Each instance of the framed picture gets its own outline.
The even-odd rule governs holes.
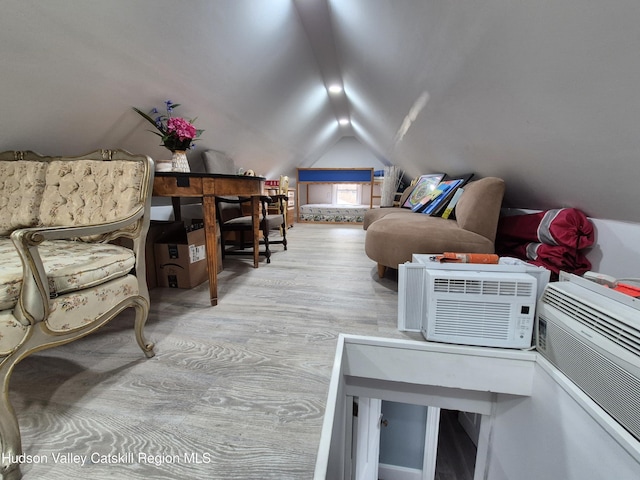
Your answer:
[[[442,180],[437,186],[428,202],[425,203],[418,211],[430,215],[443,204],[446,198],[449,198],[462,183],[461,179]]]
[[[444,212],[458,189],[464,187],[471,179],[475,175],[472,173],[445,179],[454,183],[451,188],[448,189],[442,198],[434,205],[433,204],[423,211],[423,213],[427,213],[433,216],[441,216]]]
[[[400,207],[413,209],[420,204],[422,200],[435,190],[436,186],[440,183],[445,176],[444,172],[435,174],[421,175],[402,206]]]

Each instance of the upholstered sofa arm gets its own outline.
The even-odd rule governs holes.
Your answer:
[[[455,208],[456,221],[461,229],[475,233],[488,239],[493,243],[495,240],[500,211],[505,190],[505,183],[503,179],[495,177],[486,177],[470,183],[464,187],[464,192]]]
[[[132,232],[137,231],[136,237],[144,239],[147,232],[141,232],[141,220],[145,212],[144,207],[140,207],[130,216],[121,220],[94,225],[67,227],[34,227],[15,230],[11,235],[11,239],[21,259],[23,267],[23,282],[17,307],[14,311],[14,316],[24,325],[36,324],[49,316],[49,300],[51,296],[47,274],[37,247],[45,241],[58,240],[98,239],[102,241],[115,239],[120,236],[131,237]],[[142,242],[135,242],[134,247],[136,255],[136,264],[144,264],[144,251]]]

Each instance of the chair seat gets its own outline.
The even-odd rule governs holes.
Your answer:
[[[264,223],[266,219],[266,226],[269,230],[273,230],[279,228],[282,224],[284,220],[283,216],[280,214],[269,214],[265,217],[261,216],[260,219],[260,229],[264,231],[265,225]],[[246,227],[248,231],[252,228],[252,218],[249,216],[239,217],[233,218],[224,222],[224,226],[241,227]]]
[[[74,242],[61,240],[44,242],[38,247],[49,281],[49,287],[52,295],[59,295],[63,293],[80,290],[127,274],[135,267],[135,256],[132,250],[114,244]],[[0,258],[4,259],[0,266],[0,310],[11,309],[16,305],[21,288],[22,280],[22,266],[20,258],[10,238],[0,238]]]
[[[285,212],[287,207],[284,202],[288,197],[282,195],[266,196],[262,195],[250,197],[216,197],[216,214],[221,233],[222,259],[227,253],[236,255],[252,253],[254,260],[254,268],[258,267],[259,255],[264,255],[269,264],[271,253],[269,243],[283,245],[285,250],[287,249]],[[225,232],[239,232],[239,240],[236,236],[236,247],[240,246],[240,250],[228,250],[225,245]],[[242,208],[242,203],[250,203],[252,208],[261,208],[258,225],[254,225],[254,216],[246,214]],[[267,206],[274,201],[278,203],[279,213],[269,215]],[[282,240],[270,241],[269,232],[273,230],[279,230],[282,236]],[[243,235],[248,232],[252,234],[252,242],[246,242]],[[258,245],[264,245],[264,252],[259,251]],[[254,234],[258,229],[263,237]],[[246,247],[251,247],[251,251],[246,251]]]

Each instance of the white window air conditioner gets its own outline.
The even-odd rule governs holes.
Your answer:
[[[531,346],[536,302],[536,280],[533,276],[523,273],[501,273],[439,270],[425,269],[425,307],[421,331],[426,340],[457,344],[509,348],[527,348]]]
[[[531,344],[536,302],[541,297],[550,275],[547,269],[513,259],[502,259],[498,265],[478,264],[440,263],[431,260],[432,256],[415,254],[412,262],[399,265],[398,274],[398,330],[422,332],[426,339],[451,343],[510,348],[529,348]],[[450,284],[451,275],[458,275],[457,282],[469,287],[462,291],[436,291],[434,272],[428,278],[427,270],[439,272],[442,278],[438,283],[439,288]]]
[[[623,427],[640,440],[640,301],[574,275],[561,275],[559,282],[549,284],[537,306],[536,325],[536,347],[540,354],[547,359],[599,405]]]

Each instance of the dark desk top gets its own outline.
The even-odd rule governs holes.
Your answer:
[[[205,173],[197,172],[155,172],[155,177],[172,177],[195,178],[230,178],[228,179],[239,178],[249,180],[254,179],[258,181],[263,181],[267,179],[265,177],[257,176],[240,175],[222,174]]]

